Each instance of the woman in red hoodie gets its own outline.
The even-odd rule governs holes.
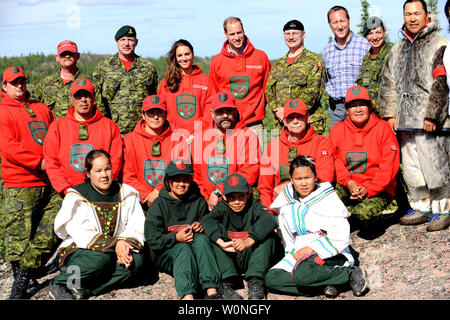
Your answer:
[[[289,167],[293,159],[300,155],[306,155],[312,157],[316,164],[318,181],[333,183],[335,175],[335,171],[331,145],[325,136],[316,134],[313,128],[309,123],[309,116],[305,103],[299,99],[293,99],[287,101],[284,106],[284,125],[279,137],[270,141],[265,150],[261,161],[258,189],[260,192],[260,198],[263,205],[269,208],[273,201],[290,181],[289,174]]]
[[[182,132],[172,130],[167,118],[167,105],[164,96],[152,95],[144,99],[142,113],[142,118],[137,124],[133,132],[131,132],[124,137],[124,171],[123,182],[130,185],[138,191],[140,195],[143,208],[147,209],[158,196],[161,189],[164,185],[165,172],[168,164],[175,159],[182,159],[191,162],[190,152]]]
[[[159,96],[164,96],[167,102],[167,118],[173,130],[179,129],[183,129],[187,130],[186,135],[187,140],[194,133],[196,121],[200,129],[202,122],[204,107],[209,94],[210,79],[208,75],[204,74],[199,66],[193,64],[194,58],[194,50],[192,45],[187,40],[181,39],[173,44],[168,54],[168,64],[165,71],[165,77],[162,81],[158,91]]]
[[[51,187],[46,174],[46,164],[43,154],[43,145],[47,130],[55,118],[53,114],[46,105],[37,101],[30,100],[30,95],[27,89],[26,77],[22,69],[17,67],[10,67],[3,73],[0,108],[1,175],[4,182],[1,218],[5,247],[5,260],[11,263],[14,276],[14,281],[11,292],[10,299],[27,299],[26,291],[30,281],[52,254],[52,247],[57,244],[57,237],[52,233],[54,219],[62,203],[62,199]]]
[[[350,213],[359,220],[363,233],[374,231],[374,227],[379,226],[376,222],[381,216],[383,211],[389,204],[395,195],[396,181],[396,175],[399,169],[399,146],[394,133],[386,121],[380,119],[373,113],[374,107],[365,88],[357,85],[348,89],[346,94],[345,105],[347,112],[347,116],[345,120],[333,126],[330,131],[329,137],[334,153],[338,193],[343,201],[349,208]]]
[[[110,154],[114,180],[118,177],[122,167],[123,147],[123,141],[118,126],[111,120],[107,118],[94,106],[95,96],[93,84],[87,79],[79,79],[71,85],[72,106],[68,110],[67,115],[55,122],[49,129],[44,145],[44,155],[47,166],[47,172],[53,187],[58,193],[65,195],[69,188],[84,182],[84,161],[87,154],[93,149],[102,149]]]

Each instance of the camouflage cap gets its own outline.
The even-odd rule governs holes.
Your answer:
[[[372,30],[376,29],[381,26],[383,29],[384,31],[384,26],[383,22],[379,17],[373,16],[367,19],[363,26],[363,36],[366,37],[369,33]]]
[[[22,68],[13,66],[6,69],[3,74],[3,78],[2,83],[9,82],[11,82],[20,77],[25,77],[23,78],[27,79],[24,72]]]
[[[192,164],[182,159],[176,159],[171,161],[167,167],[165,174],[167,177],[171,177],[179,175],[188,175],[193,176],[193,169]]]
[[[223,194],[226,195],[234,192],[247,193],[250,189],[250,188],[247,181],[246,180],[241,174],[235,173],[236,174],[229,175],[226,179],[223,186]]]
[[[124,25],[126,26],[123,26],[117,31],[115,35],[115,39],[116,41],[123,37],[127,36],[128,37],[132,37],[136,38],[137,35],[134,27],[128,25]]]

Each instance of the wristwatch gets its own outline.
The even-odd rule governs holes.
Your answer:
[[[222,195],[219,189],[217,188],[216,187],[213,191],[213,192],[216,196],[220,198]]]

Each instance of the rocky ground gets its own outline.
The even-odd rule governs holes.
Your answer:
[[[449,229],[438,232],[426,232],[426,225],[412,226],[404,226],[397,224],[388,226],[385,232],[374,239],[368,240],[358,237],[358,230],[351,233],[351,246],[361,266],[367,269],[372,289],[363,297],[358,298],[354,297],[351,291],[342,292],[335,300],[448,300],[450,296],[450,254]],[[100,296],[89,298],[93,300],[178,300],[174,287],[173,277],[160,273],[158,282],[152,285],[116,290]],[[0,266],[0,299],[4,300],[8,298],[13,279],[10,265],[3,262]],[[39,280],[40,285],[30,290],[31,300],[44,300],[49,299],[48,290],[48,282],[57,275],[53,274]],[[267,299],[272,300],[329,300],[323,296],[307,297],[294,297],[269,293]],[[237,291],[246,299],[246,288]]]

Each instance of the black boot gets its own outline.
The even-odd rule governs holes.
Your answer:
[[[16,279],[18,272],[18,271],[20,268],[20,266],[19,261],[13,261],[9,262],[11,263],[13,274],[14,280]]]
[[[258,277],[253,277],[249,278],[247,283],[248,285],[248,300],[264,300],[265,298],[265,290],[264,283],[263,279],[262,279]]]
[[[11,293],[9,299],[26,299],[26,292],[29,285],[29,283],[31,279],[31,274],[29,270],[19,267],[18,267],[16,276],[14,282],[12,286]]]
[[[20,264],[19,261],[12,261],[10,262],[12,267],[14,280],[16,280],[16,278],[20,268]],[[35,287],[39,285],[39,284],[36,279],[33,275],[30,275],[29,286],[31,287]]]

